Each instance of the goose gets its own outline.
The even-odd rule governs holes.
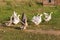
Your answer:
[[[27,29],[26,28],[28,25],[27,20],[27,18],[24,12],[22,15],[22,25],[23,29]]]
[[[14,10],[14,14],[9,18],[11,19],[4,24],[7,26],[11,26],[12,22],[14,24],[18,24],[20,21],[19,16],[21,15],[17,15],[17,14]]]
[[[47,22],[50,21],[52,17],[51,16],[53,12],[49,13],[51,14],[45,13],[44,12],[45,18],[43,19]]]
[[[15,24],[18,24],[20,21],[19,16],[20,18],[20,15],[16,15],[18,14],[14,11],[13,17],[13,21],[11,21]]]
[[[42,18],[41,18],[43,14],[39,14],[41,15],[34,16],[31,21],[37,25],[40,25],[38,24],[42,22]]]

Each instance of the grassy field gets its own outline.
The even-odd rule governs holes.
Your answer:
[[[60,36],[53,35],[45,34],[40,34],[38,33],[34,34],[36,33],[31,33],[19,30],[11,28],[1,27],[3,28],[0,28],[1,29],[0,32],[0,40],[60,40]]]
[[[44,7],[41,5],[39,0],[38,1],[34,0],[24,0],[26,1],[22,0],[2,0],[4,1],[1,0],[0,3],[0,23],[5,23],[3,22],[8,21],[10,17],[13,13],[13,11],[16,11],[18,14],[22,15],[23,11],[27,16],[29,25],[27,28],[28,29],[34,29],[34,30],[38,29],[47,30],[52,30],[50,29],[55,30],[60,30],[60,6],[50,7]],[[30,33],[16,29],[14,28],[16,27],[9,28],[11,27],[0,27],[0,40],[60,40],[60,36],[51,35],[45,34],[39,34],[37,33],[38,34]],[[42,14],[40,13],[47,12],[52,12],[50,11],[54,12],[52,15],[52,20],[47,23],[46,22],[42,22],[39,26],[34,25],[31,21],[31,20],[33,16],[38,14],[38,13]],[[21,16],[20,17],[21,19]]]

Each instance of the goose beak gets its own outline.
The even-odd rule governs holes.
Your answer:
[[[40,14],[40,16],[43,16],[43,14]]]
[[[20,16],[19,14],[18,16]]]
[[[52,14],[54,13],[52,12],[51,12]]]

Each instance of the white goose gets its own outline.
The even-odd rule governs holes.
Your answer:
[[[36,24],[36,25],[40,25],[38,24],[42,22],[42,17],[41,19],[42,15],[43,14],[35,16],[32,18],[32,22]]]
[[[21,15],[16,15],[18,14],[14,11],[13,17],[13,21],[11,21],[15,24],[18,24],[20,21],[19,16]]]
[[[51,16],[53,12],[51,12],[50,15],[48,13],[44,13],[45,17],[44,19],[46,22],[50,21],[52,17]]]

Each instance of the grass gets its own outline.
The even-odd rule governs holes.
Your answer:
[[[14,1],[14,0],[5,0],[4,3],[7,3],[3,5],[0,5],[0,23],[4,23],[5,21],[8,21],[10,17],[13,14],[13,11],[16,11],[18,14],[22,15],[23,11],[25,13],[28,19],[28,24],[30,25],[27,27],[27,29],[33,29],[36,30],[36,29],[42,29],[42,30],[51,30],[52,29],[52,30],[60,30],[60,6],[56,6],[56,7],[43,7],[41,4],[39,4],[39,1],[37,1],[37,4],[36,1],[33,0],[26,0],[26,1],[23,0],[23,1],[18,1],[18,0],[16,0]],[[37,34],[34,34],[34,33],[28,33],[29,32],[22,31],[17,29],[15,29],[15,27],[12,27],[12,28],[11,27],[0,27],[0,29],[2,29],[2,30],[0,30],[0,40],[60,40],[60,36],[50,35],[49,34],[38,34],[38,33]],[[40,14],[44,12],[50,12],[53,11],[54,13],[52,14],[52,18],[51,21],[48,22],[47,24],[46,22],[43,21],[42,23],[37,26],[34,23],[31,22],[31,20],[34,15],[37,15],[39,12]],[[22,18],[20,17],[20,18]],[[3,1],[2,1],[3,2]],[[5,32],[4,32],[5,31]]]
[[[33,27],[32,26],[34,26],[34,24],[32,25],[31,20],[33,16],[38,14],[38,13],[42,14],[40,13],[47,12],[52,12],[50,11],[54,12],[52,16],[52,19],[49,23],[43,22],[39,25],[41,27],[37,27],[38,28],[47,30],[47,29],[60,30],[60,26],[59,28],[60,24],[59,26],[60,22],[59,20],[60,20],[59,16],[60,18],[60,10],[59,12],[60,8],[59,9],[60,6],[52,7],[44,7],[38,4],[35,4],[37,3],[33,0],[32,2],[32,0],[26,1],[21,1],[18,2],[17,0],[15,4],[15,0],[14,2],[9,0],[8,0],[3,1],[7,4],[3,6],[0,5],[0,22],[3,23],[5,21],[9,20],[10,16],[14,13],[12,12],[15,11],[19,14],[22,15],[23,11],[25,13],[28,19],[28,23],[30,24],[29,27],[30,29],[30,25],[32,30],[33,29],[36,29],[36,27],[37,26]],[[22,3],[18,3],[20,2],[21,2]],[[37,2],[38,2],[38,1],[37,0]],[[13,3],[12,4],[12,2],[13,2]],[[21,17],[20,16],[20,18],[21,18]]]
[[[60,36],[51,35],[47,34],[41,34],[35,33],[37,34],[31,33],[30,33],[23,31],[11,28],[8,28],[4,27],[6,28],[3,27],[1,28],[0,29],[1,29],[0,32],[0,40],[60,40]],[[4,31],[5,31],[5,32],[4,33]]]

